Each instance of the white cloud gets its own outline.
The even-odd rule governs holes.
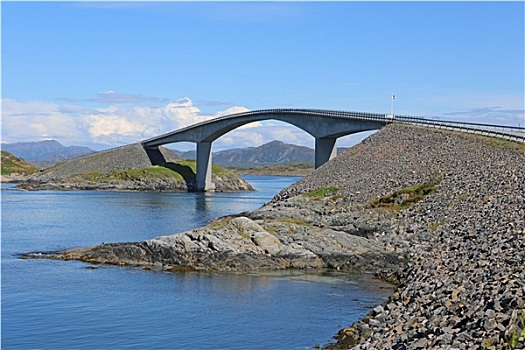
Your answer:
[[[467,122],[493,124],[513,126],[523,126],[525,121],[525,107],[522,94],[496,94],[492,93],[480,94],[473,94],[455,93],[457,94],[439,95],[432,95],[424,98],[424,107],[420,107],[420,111],[414,110],[408,114],[419,115],[435,119]]]
[[[143,129],[142,125],[126,120],[125,118],[114,115],[95,115],[88,118],[89,129],[89,133],[93,138],[97,138],[106,136],[114,134],[117,135],[131,135],[140,134]]]
[[[10,143],[25,141],[36,141],[52,138],[66,145],[86,146],[98,150],[133,143],[216,117],[249,111],[246,107],[236,106],[211,114],[203,114],[199,108],[195,106],[190,98],[185,97],[160,106],[129,106],[121,104],[95,107],[87,107],[69,104],[65,105],[36,101],[22,102],[4,98],[2,109],[2,141]],[[214,151],[233,148],[255,147],[276,140],[314,148],[314,138],[297,127],[278,121],[270,120],[247,124],[224,135],[215,141],[213,145]],[[192,147],[192,145],[173,144],[169,146],[174,149]],[[342,139],[340,143],[348,143],[347,139]]]
[[[313,148],[315,142],[313,137],[297,127],[281,122],[266,124],[269,122],[257,122],[249,124],[252,127],[244,128],[240,127],[226,134],[215,141],[213,145],[214,151],[217,151],[230,148],[236,148],[255,147],[275,140],[279,140],[288,143],[305,146]]]
[[[10,143],[25,141],[36,141],[48,138],[75,140],[76,144],[86,142],[81,129],[73,117],[59,111],[59,106],[51,103],[37,101],[21,102],[10,99],[4,99],[2,102],[2,141]]]
[[[266,143],[266,137],[260,132],[261,130],[254,131],[252,128],[250,132],[248,129],[242,130],[237,129],[216,140],[213,144],[213,150],[216,151],[231,148],[237,148],[254,147],[259,146]]]
[[[236,129],[245,129],[258,128],[262,126],[262,123],[260,122],[253,122],[251,123],[246,124],[242,126]]]
[[[182,98],[159,107],[154,107],[150,106],[144,107],[141,106],[129,108],[112,106],[105,110],[99,110],[106,114],[90,115],[86,122],[86,127],[95,141],[108,145],[120,139],[120,143],[131,143],[140,141],[146,138],[152,137],[219,116],[230,113],[223,111],[219,112],[215,115],[203,115],[198,107],[194,106],[192,100],[188,98]]]
[[[63,105],[39,101],[18,101],[11,99],[2,99],[2,141],[9,143],[28,141],[37,141],[49,138],[53,138],[66,145],[80,145],[100,149],[108,148],[136,142],[200,122],[221,116],[248,111],[245,107],[236,106],[211,114],[202,114],[200,109],[194,105],[190,98],[185,97],[160,106],[131,106],[118,103],[110,106],[88,107],[69,103]],[[126,94],[117,94],[113,92],[106,92],[114,96],[129,96]]]
[[[488,107],[476,108],[470,110],[445,113],[443,119],[465,122],[472,122],[490,124],[516,126],[524,126],[525,120],[525,112],[523,108],[519,109],[504,109],[498,106],[492,106]]]
[[[97,93],[94,98],[88,99],[87,101],[102,103],[115,104],[127,104],[149,102],[160,102],[165,100],[163,99],[136,94],[117,93],[113,91],[107,91],[105,92]]]
[[[250,110],[246,108],[238,106],[235,106],[219,112],[214,116],[219,117],[227,115],[241,113],[247,112]]]

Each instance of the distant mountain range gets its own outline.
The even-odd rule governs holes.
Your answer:
[[[213,153],[213,163],[221,166],[245,168],[253,168],[262,167],[270,165],[290,163],[314,163],[315,157],[315,150],[308,147],[289,144],[279,141],[273,141],[257,147],[252,147],[237,149],[226,150]],[[190,151],[184,152],[174,151],[180,154],[183,159],[195,159],[196,151]],[[338,154],[339,154],[348,148],[338,148]]]
[[[220,166],[243,168],[258,168],[271,165],[293,163],[314,163],[315,154],[314,150],[308,147],[289,144],[279,141],[272,141],[272,142],[256,147],[226,150],[213,153],[213,163]],[[87,147],[73,146],[66,147],[55,140],[45,140],[47,141],[29,142],[24,142],[8,144],[2,144],[2,150],[12,153],[14,155],[40,167],[48,167],[62,161],[73,159],[80,156],[94,152],[93,150]],[[196,151],[191,151],[183,152],[174,150],[185,159],[195,159]],[[338,148],[339,154],[347,148]]]
[[[65,160],[69,160],[95,151],[87,147],[73,146],[66,147],[55,140],[44,140],[46,141],[30,142],[23,142],[1,145],[2,150],[8,152],[33,164],[41,166],[49,166]]]

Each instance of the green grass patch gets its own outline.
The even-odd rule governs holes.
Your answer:
[[[249,235],[247,234],[243,228],[240,228],[238,232],[237,233],[241,238],[249,240],[251,239]]]
[[[51,171],[56,169],[60,167],[66,163],[68,162],[66,161],[63,161],[59,162],[46,169],[45,172]]]
[[[495,148],[509,149],[518,151],[525,154],[525,144],[514,141],[507,140],[502,138],[485,135],[477,135],[467,134],[468,136],[478,140],[484,142],[488,145]]]
[[[175,167],[185,167],[186,169],[187,174],[189,174],[190,169],[193,174],[197,173],[196,172],[196,160],[180,160],[175,163],[172,162],[164,164],[164,166],[172,168]],[[212,174],[218,176],[228,176],[230,175],[235,176],[235,173],[233,171],[217,165],[212,164]]]
[[[90,181],[95,182],[102,182],[116,180],[134,180],[152,178],[171,178],[177,181],[196,182],[196,164],[195,160],[182,160],[175,162],[169,162],[162,165],[157,165],[145,168],[129,169],[110,172],[102,174],[97,171],[81,175],[83,179]],[[224,168],[217,166],[212,166],[212,174],[218,176],[226,177],[231,176],[236,176],[234,173]]]
[[[250,166],[248,167],[242,166],[230,167],[228,168],[239,174],[260,175],[272,175],[295,176],[304,176],[314,171],[313,163],[299,162],[301,163],[290,163],[270,165],[261,167],[254,167]]]
[[[514,325],[510,325],[510,330],[505,337],[505,343],[503,349],[516,349],[519,343],[520,338],[525,338],[525,311],[522,311],[520,316],[518,318],[518,322]],[[495,345],[494,339],[490,338],[482,341],[481,346],[482,349],[494,349]]]
[[[212,230],[220,230],[225,228],[230,224],[231,218],[222,218],[213,221],[207,225],[208,228]]]
[[[231,224],[232,217],[227,217],[226,218],[222,218],[217,220],[215,220],[207,225],[207,227],[211,230],[216,231],[223,230],[229,228],[231,231],[231,229],[235,229],[237,234],[242,238],[250,240],[250,236],[247,232],[246,234],[246,229],[242,226],[238,226]]]
[[[336,195],[336,194],[339,190],[338,188],[334,187],[329,187],[325,188],[322,188],[313,190],[306,193],[304,194],[309,197],[319,198],[323,197]]]
[[[403,210],[408,208],[413,204],[423,199],[427,195],[438,189],[441,177],[436,174],[432,179],[426,182],[409,187],[401,189],[393,193],[393,194],[369,201],[370,205],[374,208],[386,208],[395,211]]]
[[[297,232],[297,226],[301,226],[311,228],[315,227],[311,224],[298,219],[282,217],[281,218],[277,218],[270,220],[265,221],[262,226],[267,232],[271,234],[275,234],[283,231],[288,232]]]
[[[217,166],[219,165],[213,165],[212,163],[212,174],[213,174],[220,177],[230,177],[237,176],[236,173],[230,170],[223,167]]]
[[[262,226],[267,232],[271,234],[275,234],[279,232],[279,226],[268,224],[263,224]]]
[[[182,161],[172,162],[166,163],[159,167],[165,168],[170,170],[178,175],[177,179],[184,180],[188,182],[196,181],[196,166],[195,161],[183,160]]]
[[[3,151],[1,151],[1,175],[9,175],[15,173],[19,174],[28,175],[38,172],[38,170],[36,167],[20,158],[15,156],[10,153]]]
[[[429,227],[428,227],[430,231],[435,231],[438,227],[442,226],[445,222],[443,221],[439,221],[441,222],[433,223],[429,224]]]
[[[94,182],[103,182],[115,180],[135,180],[147,178],[172,178],[178,181],[182,181],[184,180],[183,176],[179,173],[173,170],[166,167],[160,166],[153,166],[148,168],[130,169],[125,170],[115,171],[108,173],[102,174],[98,171],[85,174],[81,176],[86,180]]]

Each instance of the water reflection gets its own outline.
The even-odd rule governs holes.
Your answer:
[[[206,193],[196,193],[194,199],[195,197],[195,207],[196,211],[201,212],[209,212],[211,209],[211,203],[212,199],[210,198],[210,194]]]
[[[388,296],[377,288],[351,282],[350,278],[321,273],[313,276],[288,272],[246,275],[199,273],[174,274],[104,266],[88,270],[83,262],[17,259],[17,254],[37,250],[48,251],[98,244],[102,242],[138,241],[204,226],[210,219],[260,207],[262,203],[270,200],[279,189],[276,182],[265,186],[262,180],[254,186],[261,191],[246,193],[150,193],[26,191],[4,191],[2,195],[2,322],[2,346],[11,349],[96,349],[100,348],[151,349],[304,349],[329,340],[339,329],[338,324],[350,324],[369,311],[368,306],[377,304]],[[294,181],[287,178],[282,188]]]

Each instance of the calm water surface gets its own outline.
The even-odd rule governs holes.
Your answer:
[[[138,241],[175,233],[202,226],[215,217],[256,209],[298,178],[245,176],[258,192],[201,194],[191,193],[134,193],[73,191],[69,192],[49,191],[32,192],[12,190],[10,185],[2,185],[2,206],[1,349],[310,349],[316,344],[327,344],[338,330],[365,315],[370,307],[387,298],[392,289],[363,275],[284,273],[249,275],[206,273],[175,274],[105,266],[95,266],[73,261],[27,260],[19,259],[17,254],[33,251],[47,251],[98,244],[103,242]]]

